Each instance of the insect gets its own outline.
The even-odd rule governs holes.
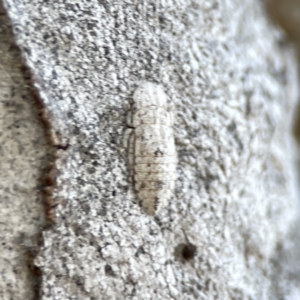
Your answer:
[[[131,176],[134,187],[143,207],[148,214],[154,215],[167,205],[169,199],[172,195],[174,188],[176,177],[176,169],[177,159],[174,140],[173,127],[174,119],[173,115],[167,108],[167,98],[161,86],[148,82],[139,85],[133,96],[133,103],[129,112],[127,120],[128,128],[125,135],[125,139],[128,149],[129,159],[129,163],[131,171]]]

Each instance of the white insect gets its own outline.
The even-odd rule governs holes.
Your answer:
[[[167,110],[167,98],[161,86],[147,82],[139,86],[135,92],[133,98],[134,102],[131,107],[131,111],[129,112],[127,121],[129,128],[126,133],[126,138],[129,155],[129,161],[134,187],[141,202],[143,207],[148,214],[153,215],[158,212],[168,204],[168,200],[172,195],[176,178],[176,169],[177,159],[174,141],[173,128],[174,118],[172,113]]]

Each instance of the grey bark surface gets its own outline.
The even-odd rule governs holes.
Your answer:
[[[78,1],[5,0],[4,4],[25,63],[31,71],[33,84],[39,95],[44,117],[49,121],[48,139],[57,150],[55,164],[55,185],[49,183],[47,199],[55,206],[55,219],[52,208],[48,207],[48,218],[57,223],[42,232],[43,243],[34,262],[41,271],[40,299],[300,299],[299,270],[296,265],[299,254],[293,243],[295,236],[293,229],[299,216],[299,199],[296,167],[297,151],[291,131],[298,98],[297,65],[293,51],[287,43],[283,34],[269,22],[261,2],[253,0],[179,1]],[[128,105],[137,86],[144,81],[159,83],[163,86],[175,116],[174,129],[178,160],[176,189],[168,207],[155,217],[148,216],[140,206],[128,178],[129,173],[126,156],[122,150]],[[17,274],[10,279],[15,285],[13,299],[21,299],[29,285]],[[42,155],[35,141],[27,151],[36,163]],[[186,255],[183,251],[189,243],[197,248],[195,255]],[[41,225],[37,222],[26,231],[37,235]],[[44,218],[40,209],[34,208],[33,218]],[[32,127],[42,132],[36,122]],[[4,266],[0,274],[7,274]],[[10,299],[5,292],[2,299]],[[3,160],[10,161],[7,153]],[[7,126],[2,126],[1,131],[5,132]],[[29,164],[24,168],[32,170]],[[34,184],[31,193],[35,193]]]
[[[35,299],[39,292],[39,278],[34,275],[34,264],[33,260],[36,253],[40,233],[45,223],[44,205],[40,193],[40,180],[51,151],[45,138],[45,132],[39,120],[37,107],[32,97],[30,89],[21,71],[22,63],[20,52],[14,42],[10,26],[2,5],[0,3],[0,230],[1,234],[0,253],[0,299]]]

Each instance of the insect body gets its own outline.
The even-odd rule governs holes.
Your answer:
[[[149,82],[143,84],[135,91],[133,99],[132,111],[128,115],[128,125],[133,128],[126,133],[128,134],[129,160],[132,171],[133,180],[135,189],[144,209],[148,214],[153,215],[166,206],[173,192],[175,181],[176,164],[177,160],[172,126],[174,122],[172,113],[167,110],[167,101],[166,96],[161,86]]]

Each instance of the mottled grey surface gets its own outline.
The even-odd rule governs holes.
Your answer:
[[[69,143],[65,158],[57,160],[57,187],[52,198],[60,204],[57,209],[57,225],[44,233],[44,244],[36,260],[43,273],[41,292],[41,299],[267,299],[282,292],[287,299],[299,299],[300,291],[284,266],[277,267],[273,260],[278,257],[280,245],[289,243],[288,233],[294,220],[299,214],[295,162],[295,147],[290,133],[298,93],[296,65],[293,53],[285,43],[283,35],[268,22],[260,2],[255,0],[175,1],[76,1],[5,0],[6,7],[13,24],[16,40],[34,76],[34,83],[49,112],[54,135],[63,143]],[[127,103],[132,100],[133,92],[141,81],[152,81],[163,85],[176,117],[175,136],[179,160],[175,195],[167,208],[154,218],[145,214],[138,204],[136,195],[128,181],[128,170],[122,150],[122,141],[126,123]],[[197,247],[196,256],[186,262],[180,256],[180,247],[188,241]]]
[[[48,147],[44,137],[45,133],[38,119],[38,110],[25,80],[21,67],[21,58],[20,53],[14,42],[8,20],[0,2],[0,299],[11,299],[16,300],[35,299],[39,292],[39,275],[34,272],[33,257],[37,249],[38,239],[45,222],[44,208],[40,192],[42,171],[47,162]]]

